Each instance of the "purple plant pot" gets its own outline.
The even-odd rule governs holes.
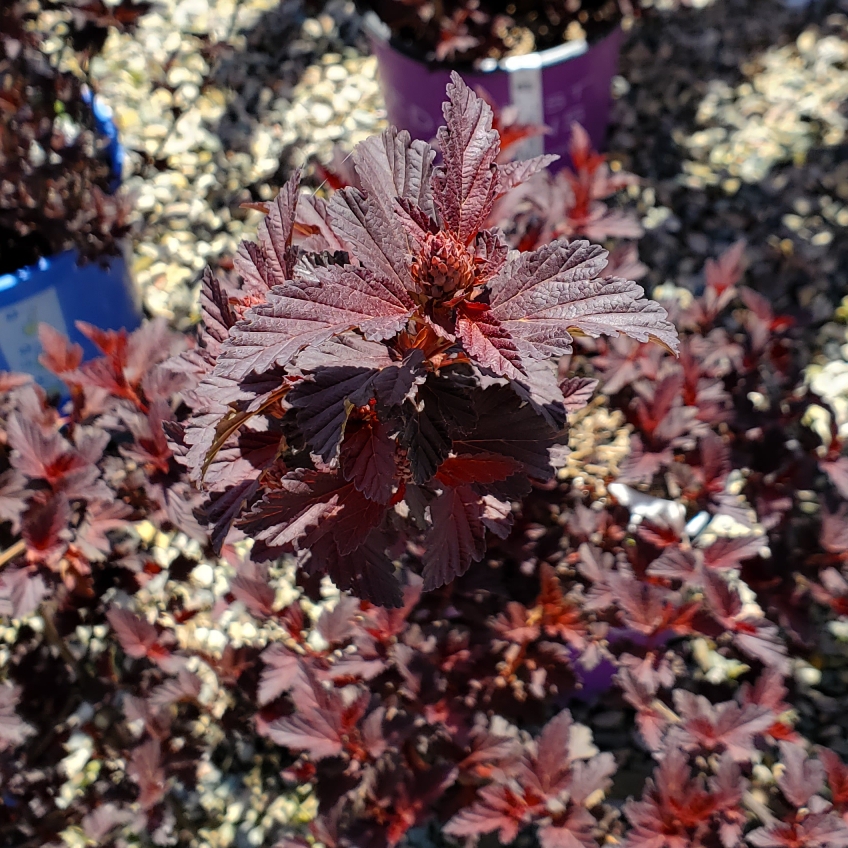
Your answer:
[[[480,68],[461,74],[471,88],[480,87],[502,108],[511,105],[516,108],[520,123],[548,125],[550,134],[524,141],[518,157],[525,158],[543,153],[557,154],[561,157],[554,170],[567,164],[571,124],[576,121],[586,129],[596,149],[604,148],[611,102],[611,81],[616,72],[623,32],[618,28],[590,47],[584,42],[571,42],[541,52],[500,60],[484,60]],[[366,27],[378,65],[378,72],[385,99],[389,123],[409,131],[413,137],[430,141],[444,122],[442,108],[451,68],[445,65],[429,65],[405,55],[390,43],[388,28],[371,12],[366,18]]]

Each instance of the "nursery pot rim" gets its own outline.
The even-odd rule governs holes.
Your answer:
[[[455,70],[460,73],[479,74],[507,73],[528,69],[542,69],[560,64],[583,55],[623,29],[621,20],[612,26],[603,36],[591,42],[584,38],[566,42],[546,49],[500,59],[486,57],[475,63],[455,63],[423,59],[410,53],[397,43],[392,36],[390,27],[372,10],[368,10],[363,17],[363,28],[368,36],[382,43],[407,58],[430,70]]]

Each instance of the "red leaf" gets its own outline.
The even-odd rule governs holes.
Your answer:
[[[621,609],[623,618],[628,627],[647,636],[654,636],[669,631],[682,635],[692,632],[694,619],[699,605],[695,603],[681,603],[678,595],[662,587],[638,581],[628,574],[613,572],[608,575],[607,582],[614,595],[615,601]]]
[[[432,182],[436,205],[446,228],[452,231],[462,243],[468,244],[484,225],[499,192],[499,177],[496,161],[500,148],[499,134],[492,128],[493,116],[491,108],[468,87],[454,71],[447,87],[448,102],[443,105],[446,125],[438,130],[438,140],[443,156],[444,164],[435,169]]]
[[[343,366],[320,368],[298,383],[289,394],[287,400],[297,412],[298,426],[311,447],[327,463],[334,462],[349,417],[354,408],[367,406],[372,398],[376,398],[374,382],[380,371],[375,368]]]
[[[475,401],[473,408],[477,410],[479,417],[477,424],[470,432],[455,439],[453,447],[457,453],[468,454],[486,453],[512,458],[521,465],[528,476],[540,480],[549,480],[553,475],[549,451],[558,442],[560,434],[530,405],[523,402],[509,387],[497,386],[485,390]]]
[[[214,276],[209,268],[205,268],[201,282],[200,301],[203,318],[202,329],[203,327],[202,339],[206,348],[212,355],[217,356],[220,352],[222,344],[226,341],[229,330],[238,320],[230,300],[231,295]]]
[[[132,515],[133,511],[129,505],[120,501],[106,503],[98,501],[88,505],[83,522],[77,530],[75,541],[76,545],[82,549],[87,557],[92,560],[105,559],[112,549],[113,542],[108,538],[107,533],[120,530],[126,531],[128,524],[127,519]]]
[[[359,630],[354,619],[360,609],[360,602],[353,598],[341,596],[332,609],[324,609],[318,619],[315,626],[316,630],[327,643],[333,647],[344,644]]]
[[[705,594],[710,610],[725,631],[733,634],[734,644],[744,653],[759,660],[782,674],[788,674],[790,670],[785,641],[781,638],[777,626],[766,619],[742,614],[743,606],[742,601],[738,594],[720,574],[705,569],[701,576]]]
[[[317,708],[301,710],[293,716],[276,720],[270,724],[267,735],[275,742],[296,751],[305,751],[314,759],[319,761],[324,758],[338,756],[344,752],[339,714],[329,710]]]
[[[661,709],[661,704],[656,698],[656,684],[650,686],[638,678],[626,668],[622,667],[617,674],[617,680],[625,700],[637,710],[636,721],[640,733],[650,749],[656,751],[662,750],[664,734],[670,722],[669,711]]]
[[[663,550],[662,554],[648,566],[647,574],[652,577],[659,577],[670,580],[678,580],[685,584],[695,582],[699,574],[695,558],[690,551],[684,551],[677,547],[672,546]]]
[[[777,783],[786,799],[796,808],[809,807],[811,797],[818,794],[824,787],[824,781],[825,769],[822,763],[808,758],[803,746],[785,742],[780,742],[781,762],[784,768],[777,779]]]
[[[840,457],[835,460],[819,460],[819,464],[822,469],[828,476],[840,495],[844,498],[848,498],[848,457]]]
[[[26,478],[14,469],[10,469],[0,474],[0,523],[7,521],[11,523],[12,534],[18,534],[20,527],[20,518],[25,509],[28,500],[32,492],[27,486]]]
[[[752,755],[754,738],[765,731],[771,726],[773,719],[770,710],[752,705],[741,707],[734,702],[711,704],[705,697],[695,695],[687,691],[678,689],[673,694],[675,706],[683,722],[667,737],[667,746],[671,749],[676,742],[685,750],[696,751],[703,748],[708,751],[725,750],[738,762],[747,762]]]
[[[443,460],[447,458],[453,446],[453,439],[469,431],[478,420],[473,396],[474,382],[463,373],[451,368],[444,376],[430,376],[418,389],[415,401],[409,401],[404,406],[405,427],[402,436],[402,442],[406,448],[414,482],[420,485],[430,480]]]
[[[676,329],[668,322],[666,311],[656,303],[644,298],[642,288],[634,283],[619,279],[598,277],[605,266],[607,254],[602,248],[584,241],[569,241],[561,239],[530,253],[522,253],[509,260],[501,272],[489,283],[492,314],[514,340],[522,357],[541,359],[570,353],[572,349],[572,330],[593,337],[623,334],[642,342],[654,340],[676,353],[678,343]]]
[[[744,252],[747,244],[743,238],[724,251],[718,260],[707,259],[704,268],[707,287],[713,290],[718,297],[724,296],[724,304],[731,299],[725,296],[728,291],[732,295],[734,289],[741,280],[744,272]],[[720,311],[721,306],[715,311]]]
[[[309,573],[326,572],[340,590],[352,592],[363,599],[384,607],[396,608],[402,605],[401,591],[394,573],[393,563],[386,555],[387,539],[378,531],[373,531],[358,548],[343,555],[339,550],[341,539],[345,538],[344,531],[338,536],[325,535],[310,547],[310,559],[304,563]]]
[[[523,798],[505,784],[493,784],[483,788],[474,804],[461,811],[452,818],[443,829],[446,835],[458,837],[475,837],[497,831],[500,842],[505,845],[513,842],[518,834],[527,805]]]
[[[465,758],[458,763],[458,767],[461,771],[470,772],[479,777],[488,778],[496,771],[500,769],[508,769],[517,763],[520,758],[522,747],[520,741],[515,737],[499,735],[476,724],[471,733],[470,752]]]
[[[7,567],[0,575],[0,614],[19,619],[24,617],[35,611],[48,593],[48,588],[43,578],[34,567],[13,568]]]
[[[269,548],[284,550],[307,550],[327,534],[332,534],[339,547],[339,553],[348,554],[360,546],[385,513],[385,507],[367,499],[350,483],[337,474],[298,469],[285,475],[279,482],[279,488],[270,490],[239,523],[243,530],[255,539],[265,542]]]
[[[569,710],[563,710],[545,725],[536,741],[536,752],[532,762],[533,770],[539,790],[545,798],[554,798],[570,786],[572,756],[570,750],[570,743],[573,721]]]
[[[258,704],[266,705],[291,689],[295,683],[300,671],[301,657],[282,645],[272,645],[263,652],[262,659],[265,665],[261,675],[258,691]]]
[[[300,175],[300,171],[295,171],[291,178],[284,185],[271,205],[268,213],[259,226],[258,239],[263,252],[270,279],[277,285],[292,278],[297,253],[292,248],[292,239],[297,203]]]
[[[722,760],[719,772],[706,787],[702,780],[693,779],[686,755],[680,750],[670,749],[655,772],[653,780],[647,780],[641,801],[630,800],[625,804],[624,811],[632,826],[625,844],[627,848],[684,848],[712,843],[708,837],[717,838],[728,818],[733,822],[746,785],[734,763],[728,759]],[[738,832],[736,838],[727,845],[738,845]]]
[[[758,556],[766,541],[763,537],[755,535],[731,538],[721,538],[708,547],[703,549],[704,563],[708,568],[719,570],[732,569],[738,568],[743,561]]]
[[[356,147],[353,154],[357,174],[369,201],[380,204],[386,220],[403,213],[402,207],[397,202],[398,197],[412,204],[434,220],[436,216],[430,184],[430,180],[435,152],[427,142],[411,139],[409,132],[390,127],[381,134],[365,140]]]
[[[397,290],[418,291],[418,286],[411,273],[410,266],[411,253],[408,234],[396,213],[387,217],[379,200],[372,201],[355,188],[346,188],[335,192],[327,208],[327,214],[334,234],[346,249],[361,262],[370,268]]]
[[[548,563],[543,563],[540,568],[540,592],[536,601],[537,609],[541,611],[541,624],[544,631],[549,637],[559,637],[579,651],[585,650],[586,644],[587,629],[578,605],[567,600],[563,593],[562,586],[555,570]]]
[[[838,554],[848,551],[848,504],[841,504],[836,513],[832,513],[823,508],[820,541],[823,548],[828,552]]]
[[[519,464],[512,458],[493,454],[481,453],[474,455],[463,454],[448,458],[439,467],[436,477],[439,481],[447,486],[455,487],[476,484],[486,484],[504,480],[521,470]]]
[[[463,485],[456,488],[446,488],[431,504],[431,515],[432,527],[425,540],[425,552],[422,559],[424,566],[424,590],[429,591],[450,582],[467,571],[471,564],[481,558],[485,551],[485,529],[497,529],[498,525],[505,526],[506,519],[498,510],[501,502],[478,495],[471,487]]]
[[[644,443],[639,435],[633,434],[630,438],[630,453],[621,465],[617,481],[623,483],[650,482],[659,471],[672,463],[673,457],[671,449],[666,447],[658,452],[645,450]]]
[[[469,356],[482,366],[492,369],[497,374],[517,379],[525,372],[516,346],[508,333],[495,318],[487,305],[473,302],[461,304],[457,311],[456,332]]]
[[[42,563],[54,568],[67,550],[72,534],[70,527],[72,514],[68,499],[58,494],[43,504],[38,503],[30,507],[24,517],[21,534],[27,545],[27,559],[33,563]]]
[[[15,389],[33,382],[33,375],[3,371],[0,374],[0,393],[5,394]]]
[[[162,767],[160,743],[154,739],[150,739],[133,749],[127,768],[127,773],[138,785],[140,790],[138,802],[144,810],[148,810],[164,799],[166,790],[166,774]]]
[[[242,380],[252,373],[260,373],[276,366],[286,366],[304,347],[316,345],[351,328],[357,328],[369,341],[390,338],[404,326],[413,309],[413,304],[404,289],[361,267],[315,267],[308,278],[301,274],[298,280],[277,285],[268,293],[266,302],[254,306],[245,316],[245,320],[231,329],[228,342],[215,364],[215,374],[222,378]]]
[[[347,433],[341,449],[340,458],[342,472],[346,480],[352,481],[355,487],[369,499],[383,504],[388,503],[392,495],[397,472],[395,457],[396,443],[389,433],[389,428],[377,420],[367,422]]]
[[[846,848],[848,844],[848,828],[839,817],[831,813],[811,813],[798,820],[792,819],[786,822],[777,821],[766,827],[760,827],[747,834],[746,839],[757,848]]]
[[[98,482],[100,473],[96,464],[110,438],[104,430],[94,434],[81,433],[78,440],[82,449],[72,447],[65,438],[55,431],[47,430],[37,421],[28,420],[20,413],[14,413],[8,418],[7,431],[8,442],[13,449],[11,460],[13,467],[30,478],[44,480],[57,492],[64,492],[68,498],[111,500],[111,491]]]
[[[230,590],[236,599],[244,603],[251,615],[263,619],[271,617],[274,613],[273,605],[275,601],[276,593],[274,589],[263,576],[263,572],[257,568],[257,576],[250,576],[241,573],[230,582]]]
[[[158,709],[182,702],[196,702],[201,692],[202,680],[195,674],[184,669],[179,671],[178,677],[166,681],[153,689],[149,699],[150,705]]]
[[[562,393],[567,411],[570,413],[576,412],[585,407],[591,399],[598,385],[598,381],[593,379],[574,377],[564,379],[560,382],[559,387]]]
[[[127,610],[113,607],[106,614],[110,624],[114,630],[125,653],[132,658],[139,659],[146,657],[150,659],[166,671],[175,672],[179,670],[181,659],[172,655],[170,651],[160,640],[155,627]]]
[[[69,339],[49,325],[41,322],[38,328],[39,341],[43,350],[38,360],[45,368],[60,377],[64,377],[77,369],[82,362],[83,352],[81,345],[70,343]]]
[[[823,764],[826,772],[828,786],[830,790],[834,806],[844,814],[848,809],[848,767],[837,754],[828,749],[824,748],[819,751],[819,758]]]

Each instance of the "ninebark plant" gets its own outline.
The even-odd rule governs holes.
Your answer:
[[[183,365],[204,375],[190,401],[195,413],[183,430],[172,430],[194,481],[210,493],[209,513],[220,545],[233,523],[253,541],[252,558],[261,563],[293,552],[308,574],[328,574],[339,587],[380,605],[399,606],[401,594],[393,563],[407,550],[420,555],[425,591],[450,582],[484,556],[487,532],[505,538],[512,524],[512,506],[534,483],[549,481],[563,453],[567,413],[584,405],[595,384],[579,378],[558,379],[551,359],[571,352],[573,336],[625,335],[676,350],[678,336],[665,311],[630,280],[603,276],[608,252],[586,241],[557,239],[531,252],[511,251],[499,230],[485,226],[496,199],[549,164],[551,157],[499,164],[500,143],[489,106],[454,75],[444,107],[446,125],[439,130],[440,165],[434,148],[392,128],[360,145],[352,156],[361,188],[342,188],[327,202],[298,194],[298,176],[289,181],[269,209],[256,243],[243,243],[235,263],[244,285],[233,292],[207,274],[203,291],[204,324],[200,348],[185,356]]]

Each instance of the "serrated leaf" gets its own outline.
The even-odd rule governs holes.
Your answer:
[[[493,454],[479,454],[475,455],[459,455],[449,458],[439,466],[436,476],[438,481],[452,487],[476,484],[486,484],[504,480],[517,472],[520,467],[514,459]]]
[[[552,164],[560,158],[558,154],[543,154],[529,159],[512,161],[499,166],[499,195],[506,192],[526,181]]]
[[[487,517],[494,524],[507,520],[508,511],[500,515],[493,511],[486,499],[469,486],[459,486],[455,488],[447,488],[430,504],[432,528],[424,540],[425,553],[422,558],[423,566],[424,590],[429,591],[443,585],[464,574],[472,563],[481,559],[485,551],[485,534],[487,527]]]
[[[345,366],[321,368],[296,385],[286,399],[297,412],[298,427],[315,454],[320,455],[326,464],[334,461],[344,435],[346,424],[352,410],[357,407],[365,406],[373,395],[373,381],[379,372],[375,369]]]
[[[822,763],[808,758],[803,746],[781,741],[779,745],[781,755],[780,760],[784,767],[782,772],[777,778],[777,783],[785,797],[789,800],[792,805],[799,808],[809,806],[810,799],[824,788],[825,769]]]
[[[568,410],[557,375],[556,362],[550,361],[529,359],[523,362],[524,373],[510,382],[510,387],[522,400],[527,401],[538,415],[557,431],[563,430],[567,421]]]
[[[252,616],[260,618],[268,618],[274,614],[274,605],[276,594],[274,587],[267,582],[267,570],[263,570],[256,566],[256,576],[248,576],[248,574],[239,574],[230,581],[230,591],[236,599],[244,604]]]
[[[382,134],[369,138],[357,145],[353,153],[357,174],[369,200],[378,202],[388,220],[398,213],[398,198],[412,203],[433,219],[436,214],[430,186],[430,180],[435,150],[425,141],[411,139],[409,132],[389,127]]]
[[[350,553],[358,547],[382,518],[385,507],[364,497],[353,484],[337,474],[298,469],[285,475],[279,482],[279,488],[267,491],[261,500],[238,523],[245,533],[265,543],[269,548],[284,550],[307,550],[329,532],[336,541],[341,554]]]
[[[201,281],[200,298],[201,309],[203,317],[203,331],[202,338],[206,347],[214,357],[220,353],[221,345],[226,341],[230,329],[237,321],[237,317],[231,306],[229,294],[208,267],[204,271]]]
[[[371,531],[364,541],[348,552],[340,552],[342,545],[335,542],[332,536],[326,535],[310,547],[310,558],[304,563],[309,573],[326,572],[340,590],[352,592],[358,597],[383,607],[396,608],[402,605],[403,599],[400,586],[394,573],[394,565],[385,552],[387,540],[378,530]],[[343,539],[345,548],[350,547],[348,540]],[[366,532],[371,528],[365,527]]]
[[[549,460],[548,448],[555,444],[558,434],[529,404],[522,405],[521,400],[507,386],[495,386],[482,392],[475,405],[479,419],[473,430],[455,440],[454,448],[457,452],[497,454],[509,457],[519,462],[529,476],[541,480],[549,479],[554,475]]]
[[[517,348],[509,334],[494,317],[490,308],[486,304],[470,303],[461,304],[457,311],[456,332],[469,356],[479,365],[490,369],[499,375],[516,379],[521,377],[525,370],[522,364]]]
[[[29,615],[37,609],[49,591],[43,577],[35,570],[27,567],[19,568],[12,568],[7,566],[0,574],[0,614],[13,618],[19,619]]]
[[[178,672],[178,676],[166,681],[153,689],[149,699],[151,706],[160,709],[183,701],[190,702],[198,701],[202,686],[202,681],[197,675],[183,669]]]
[[[403,414],[405,420],[402,441],[406,447],[414,481],[419,484],[427,482],[451,451],[453,437],[468,431],[476,422],[476,410],[471,392],[476,384],[470,376],[452,367],[439,377],[431,376],[418,388],[415,400],[404,403]]]
[[[752,535],[740,537],[720,538],[709,546],[703,549],[704,563],[709,568],[719,570],[733,569],[738,568],[743,561],[757,556],[767,540],[763,536]]]
[[[141,619],[128,610],[117,608],[112,608],[107,613],[107,617],[125,653],[132,658],[139,659],[147,656],[149,651],[157,644],[158,635],[155,627],[145,620]]]
[[[347,434],[340,453],[340,465],[345,479],[351,480],[359,491],[371,500],[386,504],[391,497],[396,474],[396,463],[395,459],[396,445],[385,425],[376,420],[364,423]]]
[[[70,342],[68,338],[48,324],[40,323],[38,329],[38,337],[43,351],[39,356],[39,362],[48,370],[60,377],[68,376],[77,370],[83,359],[83,350],[81,345]]]
[[[261,654],[264,665],[260,678],[257,696],[259,705],[266,705],[291,689],[294,685],[300,671],[301,658],[283,645],[271,645]]]
[[[295,220],[300,179],[300,172],[296,170],[270,205],[269,211],[258,228],[258,239],[263,251],[270,279],[274,286],[292,278],[295,262],[297,257],[296,250],[292,248],[292,238]]]
[[[656,303],[643,297],[643,289],[633,282],[615,278],[598,278],[607,261],[606,251],[585,241],[560,239],[531,253],[522,253],[508,261],[504,268],[489,284],[491,295],[490,303],[493,315],[513,338],[522,356],[540,359],[571,353],[574,331],[594,337],[626,335],[639,341],[655,340],[674,352],[678,345],[677,332],[668,320],[666,311]]]
[[[359,330],[369,341],[390,338],[403,327],[412,311],[413,305],[404,290],[361,268],[316,268],[310,278],[277,286],[268,294],[267,301],[254,307],[246,313],[245,320],[232,328],[229,339],[217,361],[214,373],[220,377],[240,380],[255,372],[260,373],[275,366],[286,366],[305,346],[319,344],[332,336],[353,328]]]
[[[554,797],[567,788],[570,781],[570,762],[572,758],[570,752],[570,744],[573,722],[570,711],[564,710],[545,724],[536,742],[536,752],[532,762],[534,775],[538,783],[538,787],[545,797]]]
[[[383,279],[404,290],[415,291],[418,287],[410,272],[411,257],[406,235],[393,217],[387,219],[379,203],[366,197],[358,190],[351,187],[335,192],[326,210],[334,232],[349,252],[363,265],[371,269]]]
[[[483,834],[498,832],[498,837],[502,845],[511,844],[517,836],[527,804],[523,799],[506,784],[491,784],[480,791],[477,802],[457,813],[443,829],[448,836],[476,838]]]
[[[161,747],[159,741],[155,739],[149,739],[133,749],[127,765],[127,774],[139,787],[138,804],[145,810],[152,808],[164,798],[166,790],[166,774],[162,766]]]
[[[493,126],[493,114],[489,105],[466,85],[454,71],[447,87],[448,101],[442,105],[446,124],[438,130],[438,142],[443,155],[444,164],[435,169],[432,182],[435,202],[445,227],[455,233],[462,243],[468,244],[484,225],[500,189],[500,179],[496,162],[500,147],[500,138]]]
[[[344,749],[339,728],[334,714],[327,710],[314,709],[272,722],[268,729],[268,736],[275,742],[296,751],[305,751],[314,759],[318,761],[326,758],[340,755]]]
[[[0,475],[0,522],[11,522],[12,533],[17,534],[20,528],[20,519],[32,492],[27,486],[26,478],[14,469],[9,469]]]
[[[570,377],[560,382],[559,387],[562,393],[564,400],[566,409],[568,413],[576,412],[585,407],[591,399],[598,385],[598,381],[593,379],[576,377]]]
[[[738,762],[746,762],[753,752],[754,737],[768,729],[774,721],[770,710],[750,704],[743,707],[734,702],[711,704],[706,698],[678,688],[673,694],[675,708],[681,719],[680,732],[669,738],[669,747],[677,742],[686,750],[697,750],[703,748],[709,751],[724,749]]]

